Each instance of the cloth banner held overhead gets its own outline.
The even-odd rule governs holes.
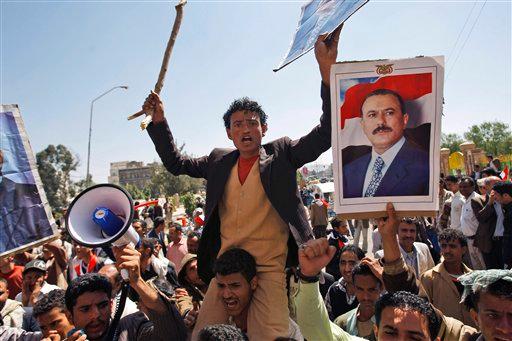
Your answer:
[[[23,123],[19,109],[17,105],[1,105],[0,110],[0,256],[17,252],[43,244],[57,237],[58,235],[57,227],[51,213],[51,209],[46,198],[41,180],[37,171],[37,165]]]
[[[313,48],[318,36],[331,33],[367,2],[368,0],[312,0],[302,6],[301,14],[296,31],[289,49],[286,55],[277,68],[272,71],[277,71],[302,56]]]

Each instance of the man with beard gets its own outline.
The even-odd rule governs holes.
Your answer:
[[[121,341],[144,340],[186,340],[186,330],[181,317],[172,302],[142,279],[140,272],[140,254],[132,246],[128,245],[121,249],[114,248],[118,269],[126,269],[129,274],[129,283],[132,289],[138,294],[140,302],[145,306],[147,315],[135,313],[124,317],[120,322],[117,332]],[[112,286],[107,278],[96,273],[88,273],[73,280],[67,288],[65,296],[66,306],[75,327],[84,331],[90,341],[103,340],[107,335],[111,322],[112,296]]]
[[[429,195],[429,154],[404,136],[404,130],[407,124],[409,117],[405,110],[404,102],[399,93],[388,89],[377,89],[367,95],[361,107],[361,126],[364,133],[372,144],[372,151],[361,156],[343,166],[343,198],[389,196]]]

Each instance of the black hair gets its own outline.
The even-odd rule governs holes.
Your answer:
[[[109,280],[104,276],[97,273],[88,273],[78,277],[71,281],[66,291],[65,296],[65,300],[66,306],[68,310],[72,315],[73,311],[73,308],[76,304],[78,297],[85,293],[90,292],[94,292],[101,291],[105,293],[109,299],[112,297],[112,286]]]
[[[404,310],[410,310],[418,312],[426,318],[428,322],[428,326],[431,340],[435,340],[439,332],[441,324],[441,319],[438,317],[433,308],[427,301],[412,293],[404,291],[400,291],[396,292],[383,294],[376,303],[375,308],[375,314],[376,324],[380,329],[380,324],[383,310],[388,307],[398,308]]]
[[[502,195],[507,194],[512,197],[512,182],[510,181],[506,181],[502,182],[498,182],[493,185],[493,190],[499,194]]]
[[[398,101],[400,106],[400,110],[403,116],[406,113],[405,108],[405,104],[403,99],[400,94],[395,91],[388,89],[380,88],[382,89],[377,89],[373,91],[366,95],[362,103],[363,104],[369,98],[373,96],[386,95],[391,95],[395,97]],[[360,111],[362,117],[363,114],[362,109],[362,104]]]
[[[341,255],[345,252],[351,252],[355,254],[358,259],[358,260],[362,260],[365,256],[365,254],[363,250],[357,246],[351,244],[349,245],[345,245],[340,251],[340,262],[341,260]]]
[[[230,105],[223,117],[225,128],[230,128],[230,121],[232,114],[238,111],[251,112],[258,114],[260,121],[261,125],[267,124],[267,120],[268,116],[263,110],[261,106],[255,101],[252,100],[247,97],[242,97],[242,98],[234,100]]]
[[[320,198],[320,194],[319,193],[315,193],[314,197],[316,198],[314,199],[319,199]]]
[[[355,282],[355,276],[359,275],[362,276],[369,276],[373,277],[381,286],[381,282],[379,278],[375,275],[367,264],[358,263],[353,269],[352,272],[352,280],[354,284]]]
[[[200,235],[200,234],[194,231],[192,231],[187,234],[187,238],[192,238],[197,237],[199,240],[201,236]]]
[[[483,288],[481,288],[475,292],[472,289],[470,294],[466,296],[465,300],[463,302],[468,309],[473,309],[478,312],[478,303],[480,299],[480,293],[487,293],[500,298],[512,301],[512,282],[501,279]]]
[[[417,219],[413,217],[404,217],[402,218],[401,219],[401,223],[404,223],[410,225],[415,225],[416,229],[418,224],[419,224],[418,219]]]
[[[169,298],[170,299],[174,294],[174,289],[172,285],[165,279],[161,278],[156,278],[151,281],[153,286],[159,291]]]
[[[342,225],[342,221],[336,217],[334,217],[330,222],[330,223],[333,228],[337,228],[341,226]]]
[[[486,175],[490,176],[498,176],[498,174],[494,169],[490,167],[488,167],[484,168],[481,172],[482,175],[488,174]]]
[[[60,308],[61,311],[66,311],[66,306],[65,295],[66,291],[62,289],[55,289],[46,294],[42,295],[40,299],[35,303],[33,310],[33,317],[36,318],[41,315],[50,311],[55,308]]]
[[[215,261],[214,266],[214,273],[224,276],[236,273],[241,273],[248,282],[250,282],[256,274],[256,263],[254,257],[248,252],[243,249],[239,248],[233,248],[226,251]]]
[[[224,324],[218,324],[214,325],[208,325],[203,328],[199,333],[199,341],[249,341],[248,337],[238,328],[235,326]]]
[[[141,241],[141,247],[144,249],[148,249],[148,247],[151,251],[151,254],[153,254],[155,249],[156,243],[158,243],[158,240],[155,238],[143,238]]]
[[[153,223],[154,221],[154,228],[156,228],[161,225],[164,225],[165,223],[165,219],[163,217],[159,216],[158,216],[154,219]]]
[[[170,227],[171,228],[175,228],[176,230],[177,231],[182,232],[183,230],[182,226],[180,224],[176,223],[172,223]]]
[[[466,182],[470,183],[473,187],[475,186],[475,182],[474,179],[468,176],[464,176],[460,179],[460,183]]]
[[[453,175],[449,175],[447,176],[446,176],[444,180],[445,180],[445,182],[457,183],[459,182],[459,178]]]
[[[458,240],[461,246],[463,247],[467,246],[467,239],[464,235],[461,230],[452,228],[448,228],[443,230],[439,233],[438,238],[439,242],[444,241]]]

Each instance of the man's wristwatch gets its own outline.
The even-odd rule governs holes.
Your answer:
[[[300,267],[297,274],[300,280],[305,283],[314,283],[319,281],[320,277],[320,273],[314,276],[306,276],[301,272]]]

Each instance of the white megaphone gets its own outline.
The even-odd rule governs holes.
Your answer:
[[[101,246],[112,245],[120,247],[131,243],[137,248],[140,243],[140,238],[136,231],[132,228],[131,224],[133,219],[133,201],[129,194],[122,188],[118,186],[110,184],[99,184],[88,188],[80,193],[72,202],[69,207],[65,219],[66,227],[71,238],[78,244],[88,247],[97,247]],[[124,268],[121,272],[122,277],[126,280],[128,279],[128,273]]]

